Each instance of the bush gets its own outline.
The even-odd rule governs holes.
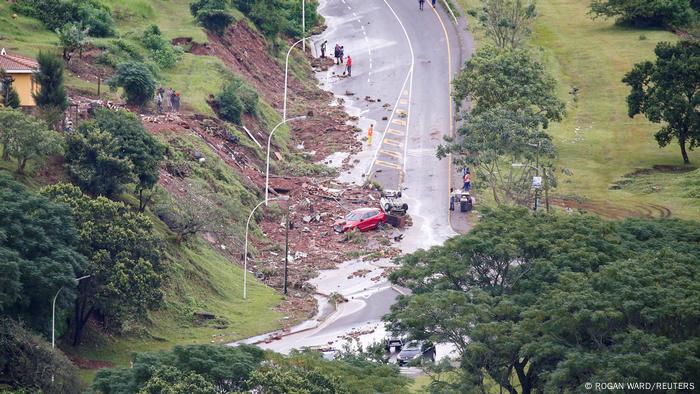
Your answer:
[[[16,12],[40,20],[51,30],[55,30],[69,23],[79,23],[90,30],[91,36],[102,37],[110,36],[115,33],[114,24],[108,8],[103,5],[97,0],[18,0],[11,8]]]
[[[593,0],[590,6],[590,13],[595,17],[619,17],[619,22],[641,27],[664,26],[685,26],[694,19],[696,12],[692,7],[689,0]]]
[[[245,83],[240,79],[234,78],[225,86],[223,90],[216,98],[220,117],[225,120],[240,124],[241,120],[241,114],[246,113],[255,116],[257,115],[259,97],[257,91],[253,88]]]
[[[37,58],[39,66],[39,71],[33,75],[33,79],[39,86],[39,91],[33,94],[36,104],[40,107],[53,107],[63,111],[68,107],[68,102],[66,93],[63,84],[63,80],[64,65],[62,59],[52,53],[46,52],[40,52]]]
[[[301,22],[301,6],[300,2],[292,2],[281,0],[234,0],[233,3],[240,11],[250,18],[263,33],[269,37],[276,37],[281,31],[292,37],[301,38],[302,29]],[[319,14],[317,13],[318,1],[308,0],[305,5],[305,13],[307,30],[317,25],[320,20]]]
[[[160,67],[166,69],[174,67],[177,62],[181,59],[183,52],[182,48],[178,46],[174,46],[161,35],[160,29],[157,26],[153,25],[145,30],[141,40],[144,46],[151,51],[151,59]]]
[[[228,26],[236,19],[227,11],[227,2],[224,0],[196,0],[190,4],[190,9],[191,13],[203,27],[219,35],[223,35]]]
[[[145,64],[131,61],[119,64],[115,74],[108,82],[111,89],[115,90],[119,87],[124,88],[124,96],[129,104],[142,106],[153,98],[156,86],[156,82],[152,72]]]
[[[0,321],[0,370],[1,383],[8,384],[11,389],[18,390],[27,390],[27,392],[62,393],[76,393],[84,391],[78,374],[78,370],[62,352],[53,350],[49,343],[37,336],[30,333],[26,327],[4,316]],[[51,376],[55,377],[52,383]]]

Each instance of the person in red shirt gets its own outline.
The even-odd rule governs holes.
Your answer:
[[[349,78],[351,75],[352,60],[349,54],[347,57],[346,66],[346,68]]]

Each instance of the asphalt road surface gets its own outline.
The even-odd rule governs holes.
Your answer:
[[[372,144],[365,143],[365,150],[358,155],[357,183],[367,176],[381,184],[385,189],[402,189],[414,224],[406,230],[401,246],[403,251],[408,252],[440,244],[454,234],[448,214],[449,188],[453,181],[449,161],[436,159],[436,147],[443,141],[443,137],[453,133],[453,109],[450,94],[450,78],[473,48],[463,21],[457,28],[448,13],[441,7],[433,9],[427,0],[424,11],[418,11],[418,0],[322,0],[319,9],[329,27],[322,35],[313,38],[313,46],[317,49],[324,40],[328,40],[327,55],[332,57],[335,44],[343,45],[345,54],[353,58],[352,75],[347,77],[345,64],[331,67],[325,75],[320,76],[322,84],[343,100],[350,112],[360,118],[359,126],[364,129],[373,123],[374,131]],[[382,264],[355,261],[346,263],[337,270],[325,271],[313,281],[320,293],[338,292],[350,301],[338,306],[337,311],[321,319],[316,327],[305,322],[301,331],[268,343],[258,343],[262,347],[285,353],[292,349],[310,346],[331,345],[338,348],[348,333],[363,332],[359,339],[365,344],[384,339],[382,319],[401,290],[391,286],[385,278],[377,283],[369,279],[382,273]],[[373,270],[364,278],[348,279],[348,274],[360,268]],[[249,343],[259,342],[265,335],[245,341]]]

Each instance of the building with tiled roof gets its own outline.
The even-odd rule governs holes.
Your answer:
[[[20,98],[20,105],[25,107],[34,106],[35,102],[31,94],[39,89],[33,81],[32,75],[39,69],[38,63],[33,59],[7,52],[4,48],[0,48],[0,68],[13,79],[12,87],[18,94]],[[0,92],[4,92],[4,87],[0,86]]]

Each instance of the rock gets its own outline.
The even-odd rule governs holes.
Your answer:
[[[304,216],[303,219],[304,222],[307,223],[311,222],[312,218],[311,216],[307,215],[308,216]]]
[[[383,116],[382,119],[382,120],[386,121],[384,120],[388,120],[388,117],[387,116]]]
[[[346,90],[345,95],[348,96],[353,96],[355,93],[348,90]]]
[[[306,227],[303,227],[302,231],[305,233],[309,233],[311,231],[310,228],[305,226]]]

